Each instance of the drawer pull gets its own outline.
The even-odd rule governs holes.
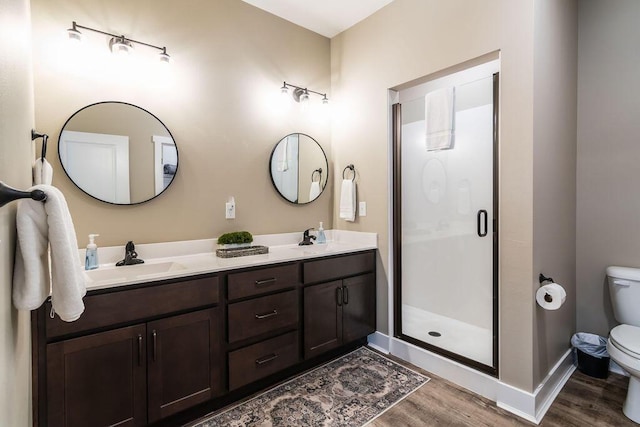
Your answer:
[[[348,287],[345,286],[341,289],[343,289],[343,301],[346,306],[349,302],[349,298]]]
[[[272,317],[277,315],[278,314],[277,310],[274,309],[273,311],[265,314],[256,314],[255,317],[257,319],[263,319]]]
[[[263,286],[272,284],[276,282],[278,280],[275,278],[269,278],[271,279],[257,280],[255,281],[255,285],[258,286]]]
[[[257,358],[255,362],[257,365],[261,365],[263,364],[274,360],[279,357],[278,356],[278,355],[274,353],[271,354],[258,359]]]

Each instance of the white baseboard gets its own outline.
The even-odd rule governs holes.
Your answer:
[[[368,345],[373,348],[385,354],[389,354],[389,337],[377,331],[368,336]]]
[[[389,353],[497,403],[497,406],[538,425],[558,394],[575,369],[573,365],[570,349],[564,354],[533,393],[522,390],[502,382],[496,378],[475,370],[459,363],[395,338],[390,337],[377,331],[368,337],[369,345],[385,353]]]
[[[567,350],[564,354],[533,393],[522,390],[504,383],[500,382],[500,389],[498,398],[496,402],[498,406],[522,417],[536,424],[539,424],[556,397],[575,370],[575,367],[572,362],[571,350]]]

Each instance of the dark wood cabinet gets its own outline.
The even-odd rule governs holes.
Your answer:
[[[304,290],[304,351],[305,359],[338,347],[342,342],[342,308],[338,303],[339,294],[342,288],[342,281],[335,281],[307,287]]]
[[[192,413],[226,404],[310,367],[362,342],[375,328],[375,251],[365,251],[207,274],[89,292],[84,300],[86,310],[78,321],[68,323],[49,316],[51,305],[49,301],[32,316],[33,355],[34,427],[49,427],[178,425]]]
[[[201,276],[130,288],[125,287],[91,293],[84,298],[86,310],[78,321],[68,323],[49,317],[50,301],[40,309],[34,325],[34,388],[38,394],[46,390],[46,398],[34,398],[34,425],[56,427],[93,426],[144,426],[222,394],[224,386],[221,346],[224,331],[220,319],[218,276]]]
[[[304,355],[306,359],[313,357],[348,343],[364,337],[375,331],[375,279],[374,272],[345,279],[304,287]]]
[[[146,347],[144,343],[146,335],[145,324],[128,327],[59,342],[47,345],[47,390],[48,426],[53,427],[117,426],[144,426],[147,422],[147,414]]]
[[[376,309],[375,280],[373,272],[368,274],[354,277],[343,280],[343,300],[342,304],[343,318],[342,322],[343,326],[343,342],[347,343],[366,336],[374,332],[376,325]]]
[[[219,358],[218,309],[214,308],[171,317],[140,325],[94,334],[47,345],[48,425],[69,427],[78,426],[109,426],[113,425],[142,426],[156,421],[219,395],[222,390],[222,382]]]
[[[219,322],[218,309],[209,309],[153,321],[147,324],[148,386],[148,421],[154,422],[219,395],[222,390],[219,356],[220,338],[217,329]]]

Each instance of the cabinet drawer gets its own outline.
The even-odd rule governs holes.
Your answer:
[[[63,321],[58,317],[51,319],[48,315],[51,309],[51,303],[47,302],[45,306],[47,315],[46,320],[46,333],[48,338],[105,327],[199,307],[216,304],[219,300],[218,277],[209,277],[168,284],[128,290],[126,289],[98,295],[89,295],[84,298],[85,310],[81,317],[77,321],[68,323]]]
[[[297,291],[293,290],[273,295],[261,297],[250,300],[228,305],[228,320],[229,342],[232,343],[273,331],[285,327],[297,325],[298,319],[298,304]]]
[[[246,272],[229,274],[228,279],[228,296],[229,300],[234,300],[246,297],[253,296],[293,286],[299,282],[299,264],[292,264],[269,268],[265,268]]]
[[[229,389],[233,390],[252,382],[265,377],[293,365],[298,362],[299,358],[298,343],[298,333],[294,331],[281,336],[264,341],[229,353],[228,357],[229,365]]]
[[[307,262],[303,263],[303,275],[304,283],[310,283],[327,281],[373,271],[375,268],[375,252],[367,252],[358,254]]]

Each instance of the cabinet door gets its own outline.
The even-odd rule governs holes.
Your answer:
[[[137,325],[47,345],[47,372],[48,426],[82,427],[91,426],[146,426],[146,352],[144,343],[145,325]]]
[[[147,323],[148,347],[148,393],[149,397],[148,417],[150,423],[215,397],[221,391],[221,365],[219,359],[220,326],[218,309],[214,308],[158,320]]]
[[[375,293],[375,278],[373,273],[359,276],[343,280],[343,343],[347,343],[362,338],[375,331],[376,314]]]
[[[337,347],[342,344],[342,281],[334,281],[326,283],[307,287],[304,290],[304,352],[305,360]]]

